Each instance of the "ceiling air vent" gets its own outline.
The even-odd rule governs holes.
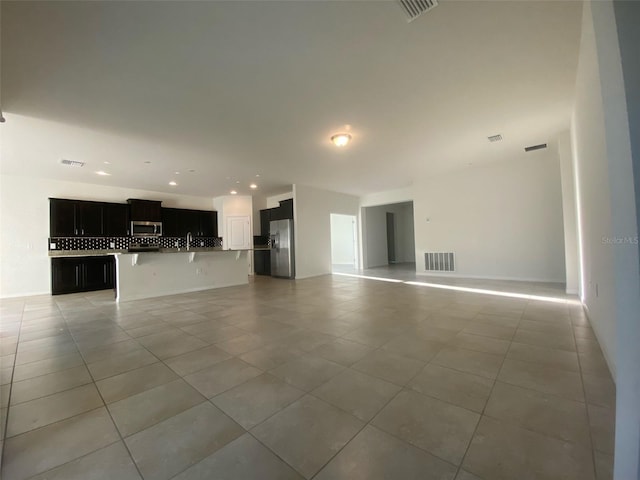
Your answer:
[[[59,162],[62,164],[68,166],[79,167],[83,167],[85,164],[85,162],[76,161],[65,159],[63,159]]]
[[[496,135],[495,135],[487,137],[489,141],[493,143],[493,142],[497,142],[502,140],[503,139],[502,135],[498,134]]]
[[[540,144],[532,146],[526,147],[524,148],[525,152],[529,152],[533,151],[547,148],[547,144],[545,142],[544,144]]]
[[[432,9],[438,5],[437,0],[398,0],[398,2],[407,16],[407,20],[409,23],[424,13]]]

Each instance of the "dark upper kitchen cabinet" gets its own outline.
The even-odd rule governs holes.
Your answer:
[[[50,199],[50,237],[68,237],[76,235],[76,201],[59,199]]]
[[[260,232],[262,236],[269,236],[269,230],[271,218],[271,209],[265,209],[260,211],[260,222],[261,232]]]
[[[217,212],[215,211],[199,211],[200,227],[201,237],[218,237]]]
[[[103,220],[102,216],[103,212],[103,204],[94,202],[77,202],[76,207],[76,228],[78,231],[77,235],[95,237],[104,235],[103,226]]]
[[[50,237],[57,237],[88,236],[99,236],[103,235],[103,204],[98,202],[90,202],[61,199],[50,199]]]
[[[194,237],[202,236],[200,226],[200,211],[194,210],[190,210],[184,209],[181,214],[183,229],[184,229],[185,235],[190,232]]]
[[[52,258],[52,293],[55,295],[60,294],[107,289],[115,288],[115,268],[113,256],[102,256],[98,257],[86,257]]]
[[[162,214],[161,201],[157,201],[133,199],[128,199],[127,201],[130,206],[130,221],[139,221],[162,222]]]
[[[110,237],[121,237],[129,235],[129,207],[127,204],[105,203],[103,206],[103,227],[104,235]]]
[[[281,219],[292,219],[294,218],[293,213],[293,199],[286,199],[288,200],[280,201],[280,208],[279,206],[280,213],[282,218],[278,218]]]
[[[181,218],[180,214],[181,210],[173,208],[162,208],[161,213],[162,217],[163,229],[163,236],[168,237],[178,237],[183,236],[181,224]]]
[[[260,217],[261,233],[264,237],[269,235],[269,221],[289,219],[293,219],[293,199],[288,199],[279,202],[279,207],[272,208],[268,209],[260,210]]]
[[[217,236],[217,211],[205,211],[184,209],[168,208],[162,208],[163,235],[166,237],[181,237],[186,236],[189,232],[195,237],[213,237]]]
[[[123,204],[85,201],[64,199],[50,199],[50,237],[95,237],[106,236],[113,237],[129,235],[129,205]]]

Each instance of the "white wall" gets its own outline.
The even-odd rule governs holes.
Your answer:
[[[265,196],[259,195],[253,195],[252,200],[253,229],[253,235],[265,235],[269,232],[261,232],[260,217],[260,210],[267,209],[267,200]]]
[[[413,200],[413,188],[411,186],[403,188],[363,195],[360,200],[361,207],[375,206],[400,203],[405,202],[409,202]]]
[[[187,196],[90,184],[13,176],[0,175],[0,297],[9,297],[51,293],[50,260],[48,256],[47,241],[49,234],[49,197],[66,198],[124,203],[129,198],[161,200],[164,206],[171,207],[213,210],[212,198]]]
[[[364,266],[367,268],[388,265],[386,212],[394,213],[395,227],[395,253],[397,262],[415,262],[414,224],[413,203],[404,203],[362,208],[363,251]]]
[[[638,83],[624,84],[614,7],[611,1],[585,2],[574,108],[571,127],[576,183],[581,264],[581,295],[592,325],[616,382],[616,430],[614,479],[619,480],[637,478],[640,470],[640,355],[640,323],[637,316],[640,311],[640,280],[638,248],[634,179],[630,141],[630,132],[625,90],[637,96]],[[630,3],[619,19],[625,32],[637,31],[640,14]],[[637,41],[623,46],[634,55],[630,68],[638,68],[639,47]]]
[[[356,250],[355,245],[357,238],[356,232],[357,220],[354,216],[338,214],[330,214],[331,236],[331,256],[333,265],[351,265],[355,266],[356,260]]]
[[[330,214],[335,213],[347,215],[358,215],[359,201],[357,197],[301,185],[293,185],[294,211],[294,222],[296,273],[298,279],[331,273],[331,249]]]
[[[416,256],[416,271],[424,274],[424,252],[455,252],[457,264],[456,276],[470,277],[565,282],[562,206],[559,160],[554,148],[527,154],[523,153],[509,161],[473,167],[454,173],[420,181],[414,185],[414,196]]]
[[[266,197],[266,208],[275,208],[279,207],[279,202],[293,198],[293,191],[280,194]]]
[[[575,188],[575,176],[571,146],[571,139],[570,132],[568,131],[561,134],[558,139],[558,151],[560,162],[562,194],[562,203],[564,230],[566,285],[566,292],[575,295],[579,293],[579,267],[577,228],[576,211],[577,206]]]

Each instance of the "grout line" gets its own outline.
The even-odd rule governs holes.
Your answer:
[[[24,313],[26,306],[26,300],[22,305],[22,310],[20,318],[20,324],[18,328],[18,332],[15,350],[13,354],[14,355],[10,381],[8,385],[9,390],[7,400],[6,413],[4,421],[2,438],[0,450],[0,478],[4,465],[4,449],[6,444],[8,429],[8,423],[11,405],[11,396],[13,388],[13,380],[15,372],[15,365],[17,357],[17,350],[19,345]]]
[[[505,352],[500,368],[499,368],[488,395],[473,432],[468,443],[457,471],[455,476],[457,477],[462,469],[464,461],[467,456],[473,442],[473,440],[477,433],[478,428],[484,417],[486,417],[485,413],[487,405],[492,395],[500,373],[502,369],[507,358],[507,354]],[[522,320],[522,316],[524,315],[524,309],[523,312],[520,316],[518,323],[511,339],[511,343],[513,343],[513,339],[515,336],[516,331]]]

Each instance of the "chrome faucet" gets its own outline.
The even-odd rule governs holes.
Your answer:
[[[189,251],[190,249],[190,244],[192,240],[192,233],[190,232],[188,232],[186,236],[186,250]]]

